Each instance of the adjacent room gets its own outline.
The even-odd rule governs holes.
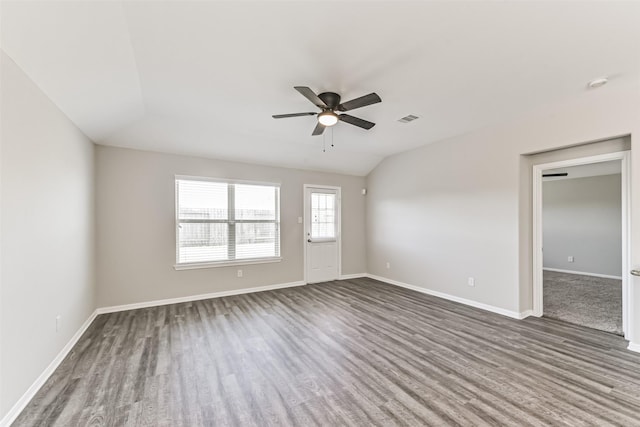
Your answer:
[[[640,179],[640,47],[640,2],[488,1],[0,1],[0,426],[351,426],[640,425],[640,289]]]
[[[622,325],[622,196],[621,160],[544,171],[543,182],[544,315],[549,317],[624,336]]]

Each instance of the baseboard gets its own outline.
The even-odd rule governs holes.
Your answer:
[[[628,350],[640,353],[640,344],[634,343],[629,341]]]
[[[65,358],[75,345],[83,334],[93,322],[98,313],[96,309],[86,320],[54,359],[13,406],[8,412],[0,421],[0,427],[7,427],[11,425],[24,409],[27,405]]]
[[[533,316],[533,310],[526,310],[522,312],[518,315],[520,316],[519,319],[523,319],[529,317],[529,316]]]
[[[576,271],[560,269],[550,268],[543,268],[544,271],[550,271],[555,272],[572,274],[588,276],[596,277],[601,278],[606,278],[613,279],[622,280],[621,276],[606,275],[602,274],[585,272]]]
[[[459,303],[491,312],[512,318],[521,320],[531,315],[532,311],[528,310],[521,313],[486,304],[440,292],[390,279],[383,277],[370,274],[367,274],[367,277],[387,283],[426,294],[451,301]]]
[[[297,281],[288,283],[263,286],[259,287],[245,288],[235,290],[225,291],[203,294],[174,298],[135,303],[115,306],[103,307],[97,309],[97,313],[101,314],[145,308],[173,304],[230,296],[258,292],[280,289],[305,285],[305,281]]]
[[[341,275],[339,276],[339,280],[346,280],[358,278],[367,277],[367,273],[357,273],[355,274],[351,274]]]

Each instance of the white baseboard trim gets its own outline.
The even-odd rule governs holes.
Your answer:
[[[629,341],[628,350],[640,353],[640,344],[634,343]]]
[[[7,427],[11,425],[24,409],[27,405],[65,358],[78,341],[83,334],[93,322],[98,314],[96,309],[88,318],[71,338],[54,359],[13,406],[8,412],[0,421],[0,427]]]
[[[607,275],[595,273],[576,271],[560,269],[550,268],[543,268],[544,271],[550,271],[555,272],[572,274],[589,276],[603,278],[622,280],[622,276]]]
[[[355,274],[351,274],[341,275],[339,276],[339,280],[346,280],[358,278],[367,277],[367,273],[357,273]]]
[[[533,315],[533,310],[525,310],[518,315],[520,315],[520,319],[523,319]]]
[[[463,298],[417,286],[401,282],[383,277],[370,274],[367,274],[367,277],[387,283],[419,292],[440,298],[463,304],[512,318],[521,320],[533,313],[530,309],[521,313],[486,304]]]
[[[173,304],[230,296],[258,292],[280,289],[305,285],[307,284],[303,281],[297,281],[288,283],[271,285],[218,292],[181,297],[158,300],[136,303],[127,304],[115,306],[103,307],[97,309],[97,313],[101,314],[145,308]]]

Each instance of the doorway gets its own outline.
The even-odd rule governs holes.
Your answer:
[[[534,193],[533,276],[533,309],[536,316],[547,316],[593,328],[629,336],[629,250],[630,193],[629,152],[626,151],[533,166]]]
[[[304,233],[305,283],[316,283],[336,280],[340,277],[341,263],[341,217],[340,213],[341,187],[336,187],[304,184]]]

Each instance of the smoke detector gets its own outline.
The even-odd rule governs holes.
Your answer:
[[[608,83],[608,78],[606,77],[601,77],[603,78],[598,78],[593,80],[588,83],[588,88],[593,89],[601,87]]]

